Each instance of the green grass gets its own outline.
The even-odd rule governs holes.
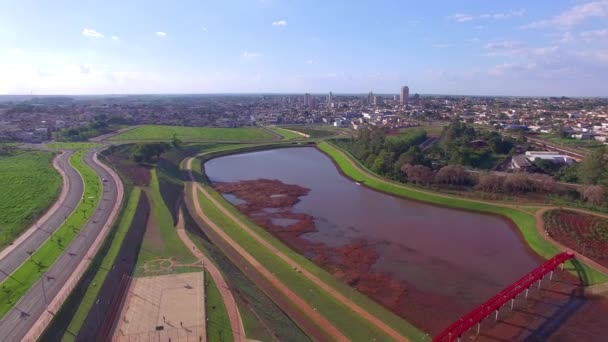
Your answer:
[[[183,264],[196,262],[197,260],[182,242],[176,232],[170,211],[166,206],[161,194],[156,170],[151,170],[151,177],[150,186],[146,189],[146,193],[150,202],[150,206],[152,213],[152,217],[158,228],[158,238],[160,238],[160,244],[155,238],[151,236],[151,232],[147,230],[144,236],[141,249],[137,259],[135,276],[145,276],[143,267],[145,263],[153,260],[173,258],[177,262]],[[174,271],[168,273],[199,271],[201,268],[184,267],[178,267]],[[159,272],[154,275],[168,274],[166,272]]]
[[[332,158],[342,171],[347,176],[360,182],[364,182],[367,187],[401,197],[444,206],[503,216],[514,222],[529,246],[537,253],[545,258],[551,258],[561,250],[547,241],[536,231],[536,220],[534,216],[521,210],[487,203],[481,203],[458,198],[438,195],[429,191],[420,190],[403,184],[384,179],[379,179],[380,176],[374,175],[362,165],[351,156],[343,156],[338,149],[327,142],[318,144],[318,148]],[[607,275],[591,267],[583,264],[590,284],[604,283],[608,281]],[[349,160],[355,161],[358,167],[354,167]]]
[[[59,194],[62,182],[61,175],[51,166],[54,153],[35,151],[17,151],[5,156],[0,156],[0,249],[12,242],[25,228],[43,214]]]
[[[362,318],[332,296],[320,289],[300,273],[293,270],[289,265],[267,249],[259,245],[254,239],[220,211],[205,197],[199,193],[199,200],[203,211],[240,245],[270,270],[285,284],[326,318],[348,337],[355,340],[386,340],[387,336],[370,323]],[[341,282],[300,254],[290,249],[264,230],[252,223],[227,202],[216,192],[212,188],[204,186],[219,203],[230,211],[257,233],[299,264],[350,299],[373,314],[404,335],[414,340],[421,340],[423,333],[405,321],[349,286]]]
[[[82,176],[84,184],[84,195],[77,207],[62,225],[17,269],[6,279],[0,283],[0,317],[4,316],[10,309],[60,256],[94,212],[100,200],[102,189],[102,185],[96,173],[84,163],[83,158],[86,152],[82,150],[73,154],[70,159],[70,163]]]
[[[325,125],[295,125],[291,126],[283,126],[283,128],[291,130],[300,132],[308,135],[312,138],[328,138],[334,136],[340,135],[343,133],[352,134],[353,132],[352,130],[345,128],[338,128],[333,126]]]
[[[47,147],[52,149],[65,150],[75,150],[88,149],[95,148],[103,146],[102,144],[87,142],[54,142],[52,143],[46,144]]]
[[[185,142],[197,142],[212,141],[216,142],[237,141],[265,141],[272,140],[276,138],[272,133],[261,128],[255,127],[225,128],[195,127],[173,126],[164,126],[148,125],[135,128],[112,137],[111,140],[116,141],[134,141],[157,140],[170,140],[175,136]]]
[[[113,265],[116,258],[119,252],[123,241],[129,229],[139,202],[141,192],[141,188],[134,188],[128,197],[126,206],[123,212],[115,234],[112,239],[112,242],[97,271],[91,282],[91,286],[87,289],[79,304],[76,312],[72,318],[67,330],[71,332],[77,332],[81,330],[82,325],[94,303],[100,289]],[[67,333],[63,336],[62,341],[74,341],[75,335]]]
[[[284,141],[285,140],[305,139],[306,137],[301,134],[298,134],[297,132],[287,129],[279,127],[274,126],[270,126],[266,128],[282,136]]]
[[[229,341],[233,340],[229,316],[220,293],[213,279],[209,273],[205,270],[205,310],[207,323],[206,327],[207,341]]]

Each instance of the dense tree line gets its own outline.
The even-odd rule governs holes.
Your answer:
[[[153,163],[165,152],[171,149],[171,144],[164,142],[157,142],[155,143],[140,143],[136,144],[133,154],[133,160],[138,163]]]
[[[514,142],[511,138],[505,137],[494,131],[483,130],[479,130],[458,120],[454,120],[449,125],[445,127],[439,140],[437,145],[437,149],[442,157],[447,163],[486,169],[493,167],[493,156],[509,154],[515,146]],[[474,146],[477,141],[480,145]]]
[[[425,159],[418,146],[428,138],[424,130],[414,130],[395,136],[387,136],[386,132],[381,128],[373,128],[365,128],[360,130],[357,138],[354,138],[349,141],[338,141],[336,143],[349,152],[373,171],[379,174],[392,178],[398,179],[402,178],[401,166],[407,163],[416,164],[423,164],[428,163]]]

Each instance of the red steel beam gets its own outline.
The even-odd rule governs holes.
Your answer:
[[[482,321],[495,311],[499,310],[506,303],[527,289],[537,281],[541,280],[545,275],[552,271],[558,266],[568,260],[574,258],[574,254],[568,251],[558,254],[518,280],[478,307],[452,324],[432,340],[436,342],[450,342],[457,339],[474,326]]]

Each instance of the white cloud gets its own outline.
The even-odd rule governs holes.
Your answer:
[[[306,63],[307,64],[311,65],[314,64],[314,60],[307,60]]]
[[[84,65],[80,65],[79,68],[80,73],[85,74],[89,74],[91,71],[91,67]]]
[[[159,37],[161,37],[162,38],[167,36],[167,33],[162,31],[157,31],[155,34]]]
[[[445,43],[437,43],[439,44],[434,44],[433,47],[436,48],[447,48],[452,46],[451,44]]]
[[[258,52],[243,51],[245,52],[242,53],[242,57],[247,58],[256,58],[261,56],[262,55]]]
[[[600,30],[585,31],[580,34],[581,38],[587,42],[591,42],[597,40],[604,39],[608,38],[608,29],[598,29]]]
[[[82,35],[86,37],[98,38],[102,38],[105,36],[93,29],[85,28],[81,31]]]
[[[599,0],[577,5],[562,13],[550,19],[536,21],[523,26],[524,29],[531,28],[559,28],[572,27],[585,21],[590,18],[603,18],[608,17],[608,0]]]
[[[448,16],[448,18],[457,22],[465,22],[473,20],[475,18],[472,16],[467,14],[457,13],[450,16]]]
[[[208,32],[208,31],[207,27],[202,27],[202,31],[207,32]]]
[[[473,44],[474,43],[479,43],[480,41],[480,39],[476,37],[470,37],[472,38],[467,38],[466,37],[465,42]]]
[[[272,22],[272,26],[287,26],[288,22],[285,20],[280,20]]]
[[[119,37],[114,35],[110,37],[112,38],[110,39],[115,40],[119,40]]]
[[[480,15],[480,18],[485,19],[497,19],[495,20],[506,19],[516,17],[521,17],[525,15],[526,15],[527,11],[524,9],[519,9],[517,10],[512,10],[507,12],[488,14],[484,14]]]
[[[474,29],[479,30],[483,30],[484,28],[484,26],[482,25],[478,25],[474,27]]]
[[[538,47],[534,48],[526,46],[520,42],[514,41],[499,41],[486,44],[483,48],[487,51],[482,55],[489,57],[506,57],[530,59],[531,58],[540,57],[552,54],[558,51],[559,47],[555,46]]]

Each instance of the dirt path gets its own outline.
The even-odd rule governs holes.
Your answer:
[[[70,153],[63,151],[53,159],[53,163],[52,164],[55,170],[59,173],[62,178],[62,186],[60,194],[51,207],[35,222],[31,226],[9,245],[4,248],[0,253],[0,260],[7,256],[9,254],[17,247],[37,230],[51,216],[63,205],[70,189],[70,181],[63,168],[59,164],[58,160],[67,154],[69,159]]]
[[[196,192],[196,188],[217,208],[227,217],[235,223],[253,238],[260,244],[272,252],[291,267],[298,271],[316,285],[323,290],[335,298],[341,303],[371,323],[379,329],[397,341],[409,341],[405,337],[339,292],[311,273],[256,233],[215,200],[195,179],[191,171],[191,167],[193,158],[189,158],[186,164],[187,169],[190,173],[190,178],[194,186],[192,188],[192,197],[195,202],[195,208],[199,216],[226,241],[257,269],[286,296],[294,303],[323,329],[335,340],[348,340],[343,334],[313,308],[294,293],[238,244],[208,218],[205,215],[200,208],[200,204]]]
[[[178,235],[182,241],[192,252],[203,265],[204,269],[208,271],[216,285],[219,291],[227,310],[233,335],[234,341],[241,342],[247,340],[242,320],[235,300],[229,287],[218,268],[198,249],[186,233],[184,226],[183,212],[180,209],[178,217],[177,230]]]

